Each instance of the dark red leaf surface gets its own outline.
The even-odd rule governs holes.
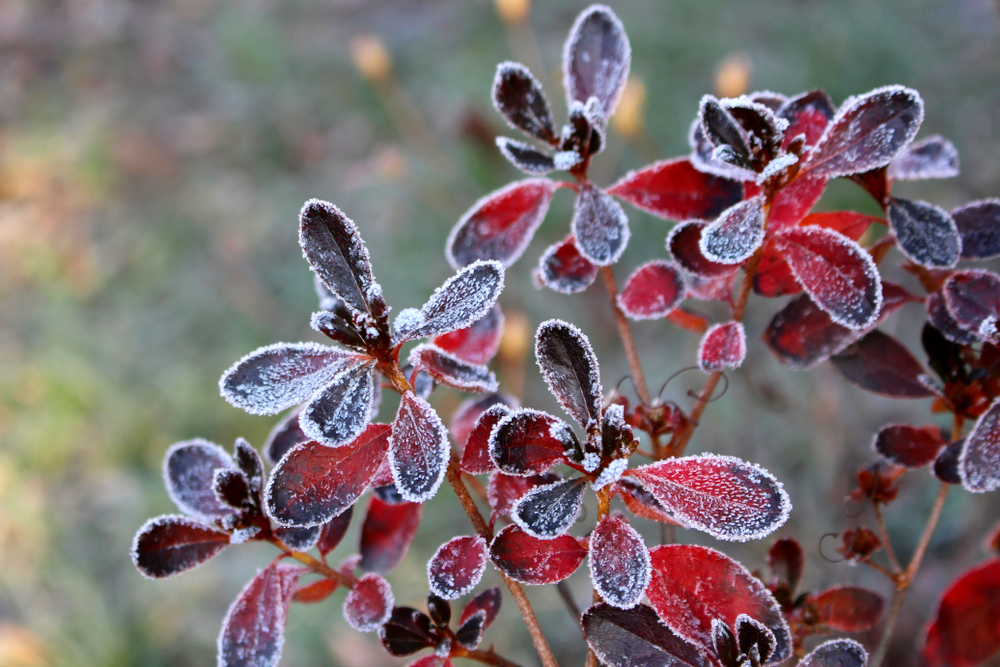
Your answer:
[[[446,600],[453,600],[469,593],[478,585],[485,571],[488,547],[485,540],[479,536],[454,537],[440,547],[428,563],[427,568],[430,592]]]
[[[631,50],[628,38],[620,21],[608,7],[601,5],[592,5],[577,17],[569,33],[563,54],[563,83],[570,105],[574,100],[583,103],[596,96],[605,119],[611,116],[625,85],[630,68]]]
[[[490,547],[490,557],[497,569],[516,581],[530,585],[539,585],[555,583],[569,577],[579,566],[587,555],[587,549],[574,537],[567,535],[544,540],[533,537],[514,524],[499,531]]]
[[[303,432],[312,439],[329,446],[337,446],[350,441],[358,436],[369,422],[375,397],[376,383],[370,365],[358,365],[343,372],[327,386],[315,395],[299,414],[299,425]]]
[[[551,539],[562,535],[571,528],[580,515],[584,493],[587,487],[585,478],[564,480],[534,488],[516,502],[512,509],[511,516],[515,523],[532,536],[542,539]]]
[[[353,506],[347,508],[344,512],[334,517],[324,524],[320,536],[319,540],[316,545],[321,555],[326,556],[336,548],[340,543],[348,530],[353,513]]]
[[[733,627],[738,616],[743,613],[764,624],[775,636],[776,648],[768,664],[775,664],[789,658],[792,650],[790,633],[777,602],[760,581],[755,578],[740,564],[720,552],[704,547],[692,545],[667,545],[651,549],[652,577],[646,592],[651,604],[663,622],[681,637],[707,650],[712,650],[712,621],[718,619]]]
[[[770,239],[766,239],[764,243],[760,261],[753,279],[753,286],[756,293],[769,298],[800,293],[802,288],[785,259],[783,251]]]
[[[216,471],[236,468],[236,464],[228,453],[218,445],[201,439],[196,439],[173,444],[166,453],[163,464],[163,475],[168,494],[179,509],[193,517],[206,522],[210,522],[233,513],[233,509],[221,501],[214,492],[213,488]]]
[[[706,258],[702,252],[700,246],[703,232],[707,223],[696,221],[690,221],[676,225],[671,231],[667,238],[667,248],[673,257],[685,270],[696,275],[708,278],[731,275],[739,268],[733,265],[714,262]]]
[[[627,174],[607,190],[608,194],[621,198],[639,209],[668,220],[683,221],[695,219],[712,219],[743,198],[743,185],[739,182],[698,171],[687,158],[678,158],[659,162]]]
[[[463,471],[472,474],[488,474],[497,468],[491,457],[489,444],[492,431],[503,418],[510,414],[510,408],[503,404],[498,404],[491,407],[481,414],[475,426],[469,435],[465,444],[460,466]]]
[[[857,642],[846,639],[839,639],[826,642],[822,644],[809,654],[803,658],[797,667],[866,667],[868,655],[863,646]]]
[[[947,308],[945,300],[940,291],[927,295],[925,302],[925,308],[929,324],[939,331],[947,340],[960,345],[969,345],[980,340],[978,335],[964,328],[956,321]]]
[[[296,589],[292,597],[293,602],[308,604],[312,604],[320,602],[326,599],[337,589],[339,585],[335,579],[321,578],[309,584]]]
[[[583,257],[595,264],[601,266],[613,264],[618,260],[627,245],[630,234],[627,217],[618,203],[600,188],[589,184],[582,187],[577,199],[571,226],[576,245]]]
[[[351,507],[366,490],[385,459],[388,448],[390,426],[382,424],[370,424],[354,442],[338,448],[330,448],[315,442],[308,442],[298,446],[287,455],[272,472],[265,494],[268,512],[279,524],[287,526],[309,526],[322,524]]]
[[[399,657],[411,655],[424,648],[434,646],[437,641],[430,617],[426,614],[410,607],[393,607],[390,617],[379,629],[379,635],[383,646],[390,655]]]
[[[919,427],[900,424],[885,426],[877,433],[873,445],[876,451],[891,462],[909,468],[915,468],[931,465],[942,449],[948,444],[942,435],[940,427],[930,425]]]
[[[571,429],[565,422],[543,412],[527,409],[521,409],[502,418],[492,430],[489,442],[489,456],[501,471],[512,475],[529,476],[543,473],[554,465],[565,461],[565,454],[576,442]]]
[[[555,143],[557,137],[551,110],[541,85],[524,65],[506,61],[498,66],[492,89],[492,97],[494,105],[512,127],[545,142]]]
[[[1000,199],[993,198],[972,202],[950,212],[956,224],[962,239],[962,259],[990,259],[1000,256]]]
[[[839,632],[864,632],[875,626],[880,619],[885,608],[885,601],[882,596],[868,589],[851,586],[838,586],[814,595],[811,600],[818,612],[820,621],[825,625]]]
[[[581,292],[592,284],[600,268],[581,254],[577,246],[575,237],[571,234],[562,241],[547,248],[540,258],[539,266],[535,273],[535,278],[541,285],[563,294],[571,294]]]
[[[881,282],[876,265],[869,254],[856,243],[838,232],[813,226],[791,228],[774,236],[774,243],[782,250],[792,272],[812,299],[829,314],[834,322],[853,329],[862,329],[871,325],[878,315],[882,304]]]
[[[450,234],[446,248],[446,256],[453,267],[458,268],[468,265],[478,260],[497,260],[508,266],[514,263],[523,253],[548,210],[553,194],[561,186],[556,182],[542,177],[515,182],[480,199],[464,214]]]
[[[497,587],[492,587],[479,594],[469,601],[463,609],[459,619],[459,626],[464,625],[472,616],[481,611],[483,612],[485,619],[485,627],[489,627],[493,623],[497,616],[501,607],[502,597],[501,590]]]
[[[559,320],[547,320],[538,326],[535,348],[536,359],[544,379],[550,390],[566,411],[585,429],[591,421],[600,422],[603,394],[597,357],[588,339],[581,330],[569,323]]]
[[[465,648],[472,650],[476,649],[481,641],[486,628],[485,621],[485,611],[479,611],[467,619],[465,623],[461,624],[456,632],[455,637],[456,641]]]
[[[387,503],[374,494],[370,500],[361,530],[359,551],[361,556],[360,567],[365,570],[384,574],[392,571],[402,562],[416,534],[421,518],[422,504],[408,502]]]
[[[631,609],[641,601],[650,578],[650,561],[649,554],[641,535],[622,518],[605,515],[598,523],[590,537],[588,562],[594,589],[608,604],[621,609]]]
[[[480,260],[465,266],[438,288],[420,310],[408,309],[401,311],[394,321],[397,342],[445,334],[471,325],[486,315],[494,305],[504,285],[504,268],[500,262],[492,260]]]
[[[714,325],[705,334],[700,344],[698,352],[698,365],[704,372],[712,372],[740,367],[746,355],[746,335],[742,323],[732,321]]]
[[[719,539],[741,541],[761,538],[784,524],[791,508],[790,501],[780,482],[760,467],[729,456],[704,455],[672,459],[642,466],[629,473],[655,496],[666,508],[691,527],[704,531]]]
[[[672,262],[661,260],[654,260],[641,266],[630,276],[618,298],[618,305],[627,316],[634,320],[657,319],[664,317],[681,303],[685,296],[685,281],[680,266]]]
[[[794,180],[790,184],[778,191],[769,210],[767,228],[770,234],[792,226],[798,225],[807,215],[826,190],[827,178],[808,174]]]
[[[478,393],[495,392],[498,387],[495,375],[485,366],[468,362],[443,350],[432,344],[423,344],[412,349],[407,361],[415,370],[425,372],[438,383],[463,391]]]
[[[462,402],[451,416],[450,433],[455,443],[464,448],[472,431],[481,415],[490,408],[499,405],[505,406],[509,409],[516,407],[519,403],[516,398],[504,393],[495,393],[482,397],[471,398]]]
[[[551,483],[558,480],[557,476],[551,473],[529,477],[514,476],[495,471],[491,474],[488,489],[488,499],[494,519],[502,516],[509,515],[515,502],[529,491],[538,486]]]
[[[764,198],[760,196],[735,204],[726,210],[713,222],[704,228],[699,244],[699,248],[703,256],[713,262],[732,265],[737,264],[751,257],[760,246],[764,237]]]
[[[990,340],[998,337],[997,321],[1000,316],[1000,276],[988,271],[973,270],[957,271],[947,279],[941,289],[947,310],[959,325],[982,339]]]
[[[321,533],[321,526],[313,526],[306,528],[295,527],[289,528],[277,528],[273,531],[275,536],[286,546],[294,551],[304,552],[310,550],[316,545]]]
[[[148,578],[166,578],[189,570],[209,560],[223,550],[231,542],[228,535],[180,515],[168,515],[149,520],[137,532],[131,550],[132,561],[142,575]]]
[[[436,336],[430,341],[437,347],[457,357],[473,364],[486,364],[498,351],[504,328],[504,317],[498,305],[494,305],[484,316],[467,327],[448,333]]]
[[[621,496],[624,503],[630,512],[639,517],[674,525],[683,525],[656,498],[653,494],[640,484],[626,477],[618,481],[614,486],[615,492]]]
[[[790,122],[784,133],[783,148],[787,149],[788,145],[799,135],[805,135],[805,146],[813,146],[818,141],[830,120],[835,116],[836,109],[832,101],[823,90],[814,90],[796,96],[790,99],[778,109],[777,116]]]
[[[384,623],[389,620],[393,607],[393,594],[387,581],[377,574],[371,573],[363,576],[348,594],[343,605],[343,614],[349,625],[354,629],[360,632],[374,632]]]
[[[655,611],[646,605],[640,605],[628,610],[619,609],[603,602],[592,607],[583,614],[582,623],[588,644],[602,662],[611,667],[706,667],[710,664],[702,652],[693,645],[679,637],[661,623]]]
[[[272,430],[262,448],[264,459],[273,467],[296,445],[311,439],[303,433],[298,422],[298,410],[296,409],[283,418]]]
[[[772,573],[778,580],[787,584],[792,594],[796,591],[801,580],[805,563],[805,553],[800,543],[794,538],[782,538],[775,541],[769,549],[767,557],[768,565]]]
[[[288,608],[296,584],[302,572],[300,568],[279,565],[273,562],[249,582],[230,607],[223,622],[221,633],[218,642],[218,666],[223,667],[273,667],[278,664],[282,649]]]
[[[923,653],[930,667],[977,667],[1000,652],[1000,559],[994,559],[969,570],[955,580],[944,594],[936,614],[927,632]]]
[[[931,397],[935,395],[921,379],[927,373],[914,356],[895,339],[875,329],[831,359],[832,364],[850,381],[865,390],[895,398],[918,398]]]
[[[964,438],[948,445],[939,455],[934,462],[932,470],[934,475],[941,481],[950,484],[961,484],[962,480],[959,470],[959,462],[962,450],[964,450],[965,440]]]
[[[802,168],[813,174],[831,178],[864,172],[887,165],[914,137],[923,119],[923,103],[917,91],[899,86],[888,86],[845,101],[805,160]]]
[[[434,495],[443,480],[451,450],[447,430],[437,414],[427,401],[407,391],[402,397],[393,426],[390,447],[390,461],[395,484],[403,498],[412,502],[422,503]]]
[[[951,142],[938,135],[934,135],[908,145],[893,159],[888,168],[888,177],[893,180],[902,180],[906,181],[945,178],[957,176],[959,172],[959,158],[957,149]]]
[[[990,407],[977,421],[971,433],[967,436],[959,460],[959,471],[963,485],[968,490],[978,493],[993,491],[1000,487],[1000,400],[996,400]]]
[[[892,197],[889,201],[888,216],[890,228],[895,235],[900,251],[913,262],[929,268],[953,268],[961,256],[962,244],[958,229],[950,214],[939,207],[920,201],[914,201]]]
[[[829,229],[840,233],[853,241],[858,241],[871,224],[878,222],[885,223],[883,219],[851,211],[833,211],[829,212],[819,212],[810,214],[803,219],[799,226],[804,227],[814,226]]]

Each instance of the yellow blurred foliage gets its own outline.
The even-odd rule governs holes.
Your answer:
[[[611,123],[618,133],[627,139],[635,138],[642,132],[644,125],[644,107],[647,95],[646,87],[642,79],[632,74],[628,79],[614,116],[612,116]]]
[[[45,658],[41,642],[35,635],[25,628],[11,624],[0,624],[0,667],[34,667],[48,664]]]
[[[531,0],[495,0],[495,5],[497,13],[503,21],[509,25],[518,25],[524,23],[527,19],[530,13],[531,7]]]
[[[753,70],[753,64],[749,55],[742,52],[736,52],[727,56],[716,70],[715,87],[717,96],[721,98],[738,97],[746,93],[749,89],[750,80]]]
[[[367,79],[371,82],[376,83],[386,80],[392,72],[392,62],[390,54],[381,40],[376,36],[369,34],[363,34],[353,37],[350,43],[350,51],[356,69]]]

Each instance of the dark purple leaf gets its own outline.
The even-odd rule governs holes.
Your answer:
[[[137,532],[132,546],[131,555],[133,563],[144,577],[157,579],[173,576],[191,569],[209,560],[223,550],[231,542],[228,535],[179,515],[166,515],[149,520]]]
[[[541,176],[557,169],[557,165],[551,156],[523,142],[504,137],[497,137],[496,144],[502,155],[513,165],[520,170],[530,175]]]
[[[541,85],[524,65],[517,63],[505,62],[498,65],[492,89],[492,97],[494,105],[510,126],[538,139],[553,144],[558,142],[551,110]]]
[[[284,640],[284,632],[288,609],[295,586],[302,572],[301,568],[281,565],[275,562],[263,570],[247,584],[226,613],[218,643],[218,666],[223,667],[273,667],[278,664]]]
[[[867,391],[895,398],[917,398],[934,397],[934,392],[922,381],[926,376],[924,369],[912,354],[895,339],[875,329],[839,354],[831,357],[831,362],[848,380]]]
[[[437,637],[431,626],[431,619],[421,611],[408,607],[393,607],[390,617],[379,629],[379,635],[383,646],[390,655],[401,657],[410,655],[424,648],[434,646],[437,642]]]
[[[536,333],[535,349],[537,362],[547,385],[567,413],[586,429],[591,422],[600,422],[603,394],[597,357],[587,337],[575,326],[561,320],[552,319],[540,324]]]
[[[474,262],[463,268],[436,290],[429,300],[420,310],[408,309],[401,311],[394,322],[398,342],[448,333],[467,327],[486,315],[495,303],[504,286],[504,269],[500,262],[491,260]]]
[[[376,385],[371,365],[358,365],[343,372],[327,386],[316,394],[302,409],[299,415],[299,427],[310,438],[327,446],[336,447],[353,440],[361,433],[370,421]]]
[[[747,134],[730,112],[718,99],[710,95],[706,95],[701,99],[699,114],[701,128],[704,135],[714,147],[727,146],[744,158],[750,156],[750,150]]]
[[[495,392],[498,388],[496,377],[486,366],[471,363],[450,354],[432,344],[422,344],[412,349],[407,361],[415,369],[425,372],[438,383],[463,391],[478,393]]]
[[[743,185],[738,181],[716,176],[697,170],[688,158],[678,158],[655,163],[637,171],[630,172],[606,190],[609,194],[623,199],[639,209],[668,220],[684,221],[695,219],[712,219],[743,198]]]
[[[511,516],[515,523],[531,536],[541,539],[550,539],[561,536],[569,530],[579,517],[586,488],[586,479],[580,478],[560,481],[533,489],[519,499],[513,506]]]
[[[927,314],[928,322],[948,340],[959,345],[969,345],[978,341],[979,337],[961,326],[948,311],[945,300],[940,292],[934,292],[927,296],[925,302],[925,309]]]
[[[256,495],[262,490],[265,480],[265,474],[263,462],[258,452],[243,438],[237,438],[234,447],[234,455],[237,465],[246,477],[252,494]]]
[[[702,651],[676,635],[661,623],[655,611],[646,605],[640,605],[628,610],[619,609],[603,602],[593,606],[583,614],[582,623],[588,644],[601,661],[610,667],[708,667],[709,663]]]
[[[243,510],[252,506],[251,493],[249,482],[242,471],[231,468],[222,468],[215,471],[212,487],[213,492],[219,502],[235,511]]]
[[[959,175],[959,158],[957,150],[951,142],[938,135],[934,135],[917,142],[911,143],[898,154],[888,166],[888,177],[893,180],[911,181],[916,180],[949,178]]]
[[[322,528],[319,525],[306,528],[278,528],[274,530],[275,536],[286,546],[295,551],[303,552],[308,551],[316,545],[321,533]]]
[[[804,135],[804,145],[808,147],[816,144],[829,122],[835,115],[836,109],[828,94],[821,90],[813,90],[796,96],[790,99],[777,110],[777,116],[789,122],[784,134],[783,148],[787,149],[790,144],[797,136]]]
[[[180,510],[202,521],[210,523],[215,520],[233,513],[233,509],[222,502],[216,497],[213,487],[216,470],[227,469],[236,469],[236,464],[228,453],[216,444],[200,439],[195,439],[174,444],[166,452],[163,465],[163,474],[168,494]]]
[[[755,180],[756,173],[748,168],[741,167],[718,159],[715,155],[715,145],[706,137],[701,124],[701,118],[697,117],[691,125],[688,137],[692,152],[689,157],[693,166],[700,171],[738,182]]]
[[[932,470],[935,476],[941,481],[950,484],[962,484],[962,480],[959,468],[960,457],[964,448],[965,438],[950,444],[942,450],[934,462]]]
[[[455,638],[458,643],[469,650],[474,650],[479,646],[486,628],[485,620],[486,616],[486,611],[480,610],[461,624],[456,632]]]
[[[485,364],[494,357],[499,348],[504,329],[505,319],[498,305],[494,305],[484,316],[466,327],[452,332],[436,336],[431,341],[434,345],[459,358],[474,364]]]
[[[976,201],[955,209],[951,213],[962,238],[962,258],[975,260],[990,259],[1000,256],[1000,199],[995,198]]]
[[[495,470],[496,466],[490,455],[490,443],[492,431],[503,418],[510,414],[510,408],[503,404],[497,404],[490,407],[481,414],[465,443],[460,468],[470,474],[487,474]]]
[[[313,313],[310,319],[310,327],[314,330],[341,344],[363,351],[365,347],[364,341],[351,322],[350,315],[343,301],[338,297],[334,297],[344,310],[344,316],[328,311],[318,311]]]
[[[734,205],[725,211],[713,222],[707,225],[703,230],[699,246],[702,255],[711,262],[733,265],[738,264],[752,256],[764,239],[764,198],[759,196]]]
[[[593,5],[579,14],[571,29],[563,53],[564,88],[570,103],[574,101],[586,104],[591,97],[597,98],[604,118],[610,118],[624,89],[630,68],[631,50],[628,38],[620,21],[611,9],[602,5]]]
[[[740,652],[745,655],[751,655],[755,650],[762,663],[766,663],[769,657],[773,654],[776,644],[776,639],[773,632],[762,623],[745,614],[740,614],[737,618],[735,624],[735,632]]]
[[[359,565],[363,570],[385,574],[395,569],[403,560],[415,536],[421,519],[422,504],[406,502],[393,503],[384,501],[375,494],[370,499],[361,529],[359,550],[361,557]]]
[[[453,600],[469,593],[479,584],[485,571],[487,560],[487,543],[481,536],[454,537],[440,547],[428,563],[427,568],[430,592],[446,600]]]
[[[582,187],[577,199],[571,226],[577,248],[586,259],[599,266],[611,265],[618,261],[628,242],[630,235],[627,217],[618,203],[603,190],[589,183]]]
[[[706,258],[701,251],[701,240],[707,223],[696,221],[689,221],[677,225],[673,228],[668,236],[666,245],[672,256],[685,270],[698,276],[709,278],[732,275],[739,268],[734,265],[714,262]]]
[[[930,425],[919,427],[902,424],[894,424],[883,427],[876,435],[873,444],[875,450],[892,463],[909,468],[917,468],[929,465],[934,462],[940,452],[948,444],[942,435],[940,427]]]
[[[993,403],[987,411],[980,416],[972,431],[966,438],[959,460],[959,471],[963,485],[967,490],[977,493],[992,491],[1000,487],[1000,400]]]
[[[264,458],[270,466],[274,466],[296,445],[311,439],[303,433],[298,422],[298,409],[295,409],[285,416],[271,431],[263,447]]]
[[[866,667],[868,654],[862,645],[852,640],[844,639],[839,639],[826,642],[818,647],[800,661],[798,667]]]
[[[371,573],[363,576],[349,593],[344,602],[343,609],[344,617],[352,628],[360,632],[375,632],[389,619],[393,608],[393,594],[387,581],[377,574]]]
[[[485,627],[489,627],[495,620],[499,612],[502,600],[501,590],[497,587],[492,587],[479,594],[467,603],[463,610],[459,619],[459,627],[463,626],[468,620],[481,611],[484,615],[484,621]]]
[[[340,543],[348,530],[353,513],[353,505],[340,514],[334,517],[324,524],[318,541],[316,546],[320,553],[324,557],[334,550]]]
[[[685,281],[681,269],[677,264],[662,260],[654,260],[641,266],[630,276],[617,300],[619,306],[628,317],[635,320],[650,319],[660,319],[681,304],[685,296]]]
[[[998,336],[998,318],[1000,318],[1000,276],[988,271],[966,270],[953,273],[943,284],[941,290],[947,310],[954,320],[964,329],[985,340],[995,340]]]
[[[956,223],[948,213],[941,208],[919,201],[912,201],[893,197],[889,199],[888,216],[890,228],[896,237],[898,246],[907,258],[920,265],[930,268],[953,268],[957,263],[961,254],[962,242]]]
[[[594,589],[608,604],[623,609],[634,608],[642,598],[650,578],[650,561],[649,554],[641,535],[623,519],[607,515],[600,520],[591,535],[588,562]]]
[[[573,235],[569,235],[566,239],[547,248],[540,258],[539,266],[534,275],[539,284],[562,294],[571,294],[583,291],[592,284],[598,272],[599,268],[580,253]]]
[[[580,566],[587,554],[587,549],[574,537],[567,535],[544,540],[533,537],[514,524],[499,531],[490,547],[490,557],[496,568],[512,579],[521,583],[531,585],[541,585],[555,583],[569,577]]]
[[[713,372],[740,367],[746,355],[746,335],[742,323],[733,321],[714,325],[705,334],[700,344],[698,352],[698,365],[704,372]]]
[[[411,502],[423,503],[434,495],[444,478],[447,462],[451,452],[447,430],[439,417],[428,402],[410,392],[403,394],[393,427],[390,448],[390,461],[395,484],[403,498]]]

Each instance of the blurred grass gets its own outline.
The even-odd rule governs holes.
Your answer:
[[[255,0],[235,6],[216,1],[10,0],[0,5],[0,665],[211,665],[219,623],[232,597],[271,554],[264,546],[242,547],[183,577],[157,584],[140,579],[126,555],[133,534],[147,516],[172,511],[159,477],[160,459],[170,442],[201,435],[229,447],[238,434],[260,445],[272,421],[242,414],[219,399],[215,380],[233,361],[260,344],[313,338],[307,317],[315,305],[310,276],[296,244],[296,213],[306,197],[330,198],[357,221],[371,247],[375,270],[395,308],[419,305],[450,272],[441,252],[449,229],[472,201],[518,176],[493,149],[492,137],[505,130],[487,97],[496,62],[515,58],[535,68],[561,118],[558,65],[563,39],[582,3],[537,1],[525,26],[505,27],[489,2],[342,0],[332,3]],[[952,181],[900,185],[901,191],[946,206],[1000,193],[1000,35],[995,4],[987,0],[747,0],[743,2],[630,0],[614,3],[634,46],[633,74],[644,84],[643,127],[629,138],[616,133],[593,169],[594,179],[606,184],[629,168],[686,152],[686,134],[701,95],[714,89],[717,68],[735,55],[750,65],[749,86],[789,93],[823,86],[836,100],[893,82],[917,87],[928,105],[923,134],[940,133],[957,143],[964,173]],[[759,462],[787,483],[796,509],[782,534],[798,534],[809,549],[808,586],[851,579],[890,592],[867,572],[824,563],[815,551],[820,535],[850,526],[840,504],[856,469],[873,458],[867,443],[882,422],[925,419],[927,404],[884,401],[851,389],[826,366],[806,375],[778,367],[759,343],[751,343],[749,359],[692,444],[693,451],[717,451]],[[544,246],[566,234],[572,203],[563,192],[524,259],[511,270],[502,303],[508,311],[522,310],[531,330],[545,317],[564,317],[582,325],[598,345],[606,386],[627,373],[600,288],[570,298],[534,291],[529,272]],[[996,497],[952,496],[919,585],[910,597],[893,665],[916,664],[912,644],[942,587],[965,566],[982,559],[979,538],[998,513]],[[283,665],[330,664],[365,667],[391,663],[372,638],[345,629],[337,597],[316,607],[293,607]],[[419,604],[426,589],[423,562],[464,518],[446,491],[431,503],[412,555],[391,578],[399,602]],[[698,340],[660,322],[634,326],[653,387],[692,361]],[[888,518],[904,554],[912,548],[933,496],[933,486],[917,472]],[[633,240],[618,270],[621,281],[637,264],[662,255],[667,224],[631,209]],[[582,647],[553,590],[530,591],[566,665],[580,661]],[[392,58],[393,76],[373,85],[352,66],[350,40],[366,33],[380,37]],[[487,636],[499,649],[532,665],[529,644],[509,600],[502,622]],[[556,411],[529,359],[504,371],[508,387],[526,378],[525,403]],[[822,207],[870,206],[860,190],[847,183],[830,188]],[[904,310],[887,328],[915,347],[920,313]],[[752,568],[761,566],[765,542],[725,548]],[[748,325],[753,341],[778,304],[756,301]],[[665,395],[680,401],[699,378],[682,376]],[[587,593],[585,572],[571,580],[581,601]],[[442,413],[461,397],[442,391]]]

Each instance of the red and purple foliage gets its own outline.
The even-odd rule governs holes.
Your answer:
[[[869,655],[858,642],[837,638],[805,652],[812,636],[873,631],[886,612],[883,594],[847,583],[816,591],[800,591],[808,552],[794,537],[782,537],[767,552],[768,579],[712,548],[681,543],[647,547],[641,521],[652,521],[669,531],[693,529],[721,541],[759,540],[786,524],[792,504],[780,481],[759,465],[730,456],[684,454],[724,374],[739,370],[758,335],[783,364],[802,371],[827,361],[852,385],[887,398],[932,399],[932,412],[951,414],[951,432],[937,424],[884,426],[872,443],[882,461],[861,470],[848,500],[874,510],[877,531],[860,524],[842,531],[838,551],[847,563],[877,569],[901,600],[918,571],[950,484],[978,493],[1000,489],[1000,275],[958,263],[1000,257],[1000,199],[982,199],[950,210],[893,194],[894,182],[956,176],[959,152],[939,135],[914,141],[923,119],[923,100],[912,89],[889,85],[837,105],[823,91],[702,98],[688,136],[692,153],[641,167],[606,188],[589,180],[589,164],[609,144],[608,125],[628,80],[632,53],[623,25],[607,6],[584,9],[572,27],[562,56],[568,118],[559,130],[540,82],[522,64],[501,63],[491,92],[498,113],[533,143],[498,137],[500,154],[531,177],[487,194],[461,217],[447,241],[446,257],[456,271],[420,308],[402,309],[392,321],[358,227],[334,205],[313,198],[299,212],[299,244],[314,276],[320,307],[309,323],[337,346],[309,342],[264,346],[238,361],[219,381],[224,399],[253,415],[287,413],[272,429],[260,455],[241,438],[231,454],[204,439],[181,442],[168,449],[162,470],[168,494],[183,514],[152,518],[136,534],[131,557],[142,575],[157,579],[182,573],[245,541],[269,542],[281,555],[250,581],[226,615],[219,641],[219,666],[276,665],[290,603],[320,603],[344,587],[343,616],[356,631],[376,632],[389,655],[408,656],[431,649],[410,667],[449,667],[459,658],[508,667],[512,662],[480,646],[501,605],[501,589],[476,590],[488,577],[501,578],[514,597],[544,667],[556,667],[555,657],[520,585],[558,584],[587,564],[596,601],[577,618],[592,659],[613,667],[761,667],[804,655],[798,667],[865,667]],[[581,329],[561,319],[544,320],[536,330],[534,352],[541,378],[571,421],[528,407],[503,392],[489,364],[500,348],[506,322],[498,304],[507,268],[525,252],[560,189],[576,193],[569,229],[541,255],[535,282],[563,294],[582,292],[602,275],[638,401],[604,389],[597,352]],[[927,632],[922,654],[930,666],[975,667],[1000,653],[1000,570],[995,559],[962,574],[945,593]],[[649,393],[628,320],[668,321],[701,337],[696,363],[707,378],[689,409]],[[396,605],[387,577],[403,561],[419,532],[423,508],[447,478],[476,531],[459,530],[428,561],[426,610]],[[941,490],[911,562],[899,563],[880,512],[898,498],[902,476],[928,466]],[[645,259],[618,290],[613,269],[630,241],[630,222],[618,200],[673,224],[660,251]],[[881,216],[846,210],[815,212],[831,180],[849,178],[873,197]],[[910,302],[926,316],[919,355],[879,328]],[[367,498],[357,549],[333,569],[326,560],[342,543],[358,503]],[[751,298],[788,298],[762,332],[745,315]],[[446,428],[435,407],[439,386],[481,395],[459,404]],[[923,292],[882,279],[882,268],[894,257]],[[401,395],[392,423],[377,423],[383,388]],[[872,666],[881,667],[900,607],[894,604]],[[451,600],[474,594],[453,624]],[[481,515],[469,487],[490,505],[490,517]],[[490,475],[485,490],[474,475]]]

